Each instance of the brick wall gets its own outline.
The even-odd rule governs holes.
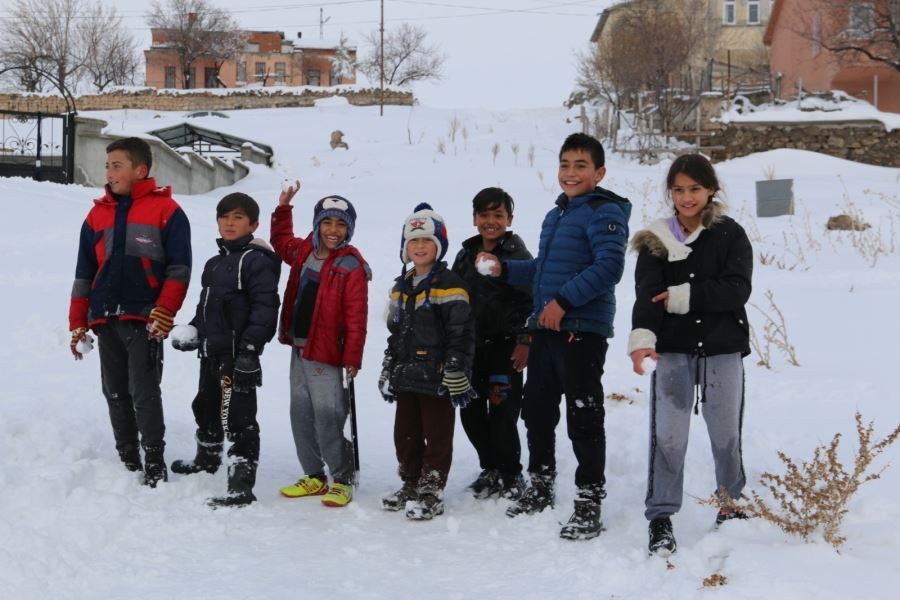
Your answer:
[[[77,111],[125,109],[127,108],[168,111],[232,110],[239,109],[313,106],[315,100],[335,96],[345,97],[351,105],[362,106],[378,105],[380,93],[378,89],[330,89],[275,90],[271,88],[234,91],[226,95],[219,95],[201,90],[195,92],[173,94],[163,90],[146,88],[132,91],[118,91],[106,94],[86,95],[76,99]],[[21,94],[0,94],[0,110],[31,112],[63,113],[66,109],[62,97]],[[388,105],[411,105],[415,101],[412,93],[385,89],[384,102]]]

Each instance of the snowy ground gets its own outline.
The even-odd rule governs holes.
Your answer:
[[[608,493],[602,512],[608,530],[597,540],[575,543],[558,539],[558,528],[570,516],[575,459],[560,426],[558,507],[540,515],[509,520],[502,501],[474,501],[463,489],[479,471],[474,452],[460,429],[446,499],[446,515],[426,524],[379,510],[379,496],[397,487],[391,434],[393,411],[374,391],[387,330],[381,320],[390,283],[399,271],[399,224],[417,202],[428,201],[447,219],[452,251],[472,233],[470,199],[482,186],[501,185],[518,201],[514,228],[535,251],[539,226],[557,193],[556,152],[564,136],[577,126],[562,109],[498,112],[388,107],[381,119],[376,108],[327,107],[231,112],[231,119],[205,118],[196,123],[259,140],[276,148],[275,169],[256,168],[239,184],[201,196],[178,198],[192,222],[196,274],[215,249],[214,203],[232,189],[251,193],[264,209],[259,234],[268,238],[268,219],[284,177],[301,177],[305,186],[295,202],[298,223],[310,222],[313,202],[329,192],[350,197],[360,213],[354,241],[374,267],[365,363],[357,384],[363,483],[347,510],[323,508],[317,501],[285,500],[276,491],[300,474],[289,429],[286,348],[272,344],[263,356],[265,386],[259,391],[262,453],[255,506],[239,511],[209,511],[203,499],[225,490],[225,474],[178,477],[152,491],[121,467],[114,450],[95,353],[76,364],[69,354],[66,316],[79,226],[98,190],[0,178],[0,193],[8,205],[9,226],[0,243],[0,283],[6,292],[0,324],[4,390],[0,439],[0,597],[12,599],[65,598],[274,598],[337,595],[358,598],[687,598],[724,593],[730,598],[894,598],[900,577],[900,471],[896,464],[852,499],[843,530],[848,539],[839,555],[817,535],[808,544],[760,521],[732,522],[713,532],[714,509],[691,502],[715,487],[704,427],[698,417],[689,450],[685,506],[674,522],[680,550],[670,563],[646,555],[646,521],[642,518],[646,465],[648,380],[632,374],[625,351],[633,292],[634,255],[629,256],[604,378],[607,393],[622,394],[626,401],[607,401]],[[752,302],[766,310],[765,290],[772,290],[802,367],[792,367],[773,346],[770,371],[756,365],[756,354],[746,359],[748,391],[743,454],[752,489],[763,471],[780,472],[777,449],[801,460],[839,431],[845,434],[844,458],[855,446],[854,411],[876,422],[879,437],[900,422],[895,378],[900,296],[900,170],[861,165],[807,152],[778,150],[719,164],[732,212],[751,234],[758,260]],[[169,460],[193,454],[191,405],[197,378],[197,359],[168,349],[163,385]],[[631,230],[664,211],[659,186],[668,165],[640,166],[613,155],[605,184],[635,202]],[[797,216],[756,220],[753,183],[770,173],[795,179]],[[178,114],[122,111],[89,115],[108,119],[113,130],[142,132],[180,119]],[[874,226],[864,234],[825,233],[827,216],[857,210]],[[351,150],[332,152],[326,142],[332,129],[344,130]],[[200,291],[195,278],[179,321],[186,322]],[[728,578],[723,590],[703,589],[703,580],[716,572]],[[877,466],[897,461],[898,449],[892,447]],[[762,314],[750,307],[751,322],[762,331]]]

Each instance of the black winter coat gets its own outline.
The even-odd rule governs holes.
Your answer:
[[[705,356],[740,352],[743,357],[749,354],[749,328],[745,306],[750,296],[753,261],[752,246],[743,228],[729,217],[721,216],[718,203],[711,203],[703,218],[704,224],[682,243],[677,241],[665,220],[655,221],[648,229],[636,233],[631,246],[639,252],[635,275],[636,298],[632,316],[633,329],[629,341],[629,353],[639,348],[654,348],[658,352],[684,353]],[[668,310],[662,302],[652,303],[651,298],[667,289],[669,294]]]
[[[413,271],[406,273],[405,277],[398,277],[392,290],[387,322],[390,333],[386,352],[387,366],[390,371],[390,387],[395,393],[408,392],[437,396],[446,365],[463,372],[471,379],[474,350],[474,321],[465,284],[459,276],[447,269],[445,261],[435,265],[430,279],[422,280],[412,291]]]
[[[200,354],[206,356],[235,355],[240,348],[250,344],[258,353],[275,334],[280,303],[278,294],[281,260],[271,249],[265,241],[249,235],[238,240],[228,241],[217,239],[221,252],[207,261],[202,274],[202,288],[195,317],[191,323],[197,328],[200,341]]]
[[[481,235],[476,235],[463,242],[462,247],[455,259],[452,270],[464,280],[472,294],[470,300],[475,319],[476,346],[480,346],[489,340],[495,342],[514,336],[527,334],[526,321],[532,310],[532,295],[531,286],[513,286],[498,278],[489,277],[479,274],[475,265],[475,257],[483,250]],[[508,231],[491,252],[501,261],[525,259],[529,260],[533,258],[522,240],[512,231]]]

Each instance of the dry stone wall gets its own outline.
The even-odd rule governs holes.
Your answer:
[[[317,88],[303,88],[299,90],[284,90],[269,88],[256,88],[248,90],[235,90],[225,94],[201,90],[189,92],[174,92],[149,88],[131,90],[119,90],[109,93],[81,96],[76,99],[77,111],[132,109],[142,109],[164,111],[201,111],[313,106],[316,100],[337,96],[344,97],[351,105],[362,106],[379,105],[380,93],[379,89]],[[0,95],[0,110],[31,112],[62,113],[67,109],[61,96],[7,93]],[[388,105],[411,105],[414,101],[413,93],[393,90],[385,90],[384,103]]]
[[[710,146],[709,152],[713,160],[724,160],[778,148],[791,148],[808,150],[867,164],[900,168],[900,130],[888,131],[880,121],[845,121],[840,122],[764,123],[729,123],[704,140],[704,146]]]

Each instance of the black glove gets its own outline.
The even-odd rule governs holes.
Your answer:
[[[378,381],[378,385],[379,391],[385,401],[392,404],[396,399],[396,396],[390,386],[390,374],[392,366],[391,357],[386,354],[383,360],[383,368]]]
[[[238,353],[234,363],[233,382],[233,391],[241,393],[245,393],[256,387],[262,386],[262,374],[259,356],[256,352],[249,350],[243,350]]]
[[[473,400],[477,398],[477,394],[471,386],[467,377],[462,371],[445,371],[443,379],[439,389],[439,395],[445,395],[449,394],[450,400],[454,407],[460,408],[464,408]]]

